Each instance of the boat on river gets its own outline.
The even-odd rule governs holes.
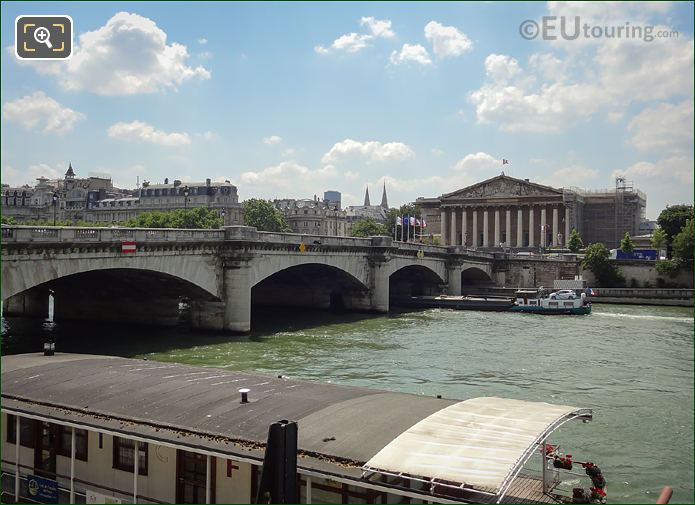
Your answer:
[[[586,298],[585,292],[578,296],[574,290],[562,290],[550,293],[548,294],[542,287],[536,290],[518,290],[515,294],[515,301],[509,310],[515,312],[520,312],[550,315],[582,315],[591,313],[591,304]]]
[[[459,310],[494,311],[505,311],[510,309],[514,303],[514,299],[507,297],[476,295],[453,296],[449,295],[441,295],[437,296],[419,296],[403,297],[395,299],[392,304],[406,307],[429,308],[445,308]]]

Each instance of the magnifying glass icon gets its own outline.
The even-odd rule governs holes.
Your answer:
[[[34,38],[36,42],[45,44],[49,49],[53,47],[50,41],[50,32],[47,28],[43,27],[38,27],[34,32]]]

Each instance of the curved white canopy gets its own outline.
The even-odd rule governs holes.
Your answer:
[[[576,417],[591,419],[591,410],[567,406],[492,397],[483,397],[463,401],[438,411],[417,423],[394,439],[366,463],[362,470],[376,473],[397,474],[429,480],[447,481],[475,489],[503,495],[513,479],[533,453],[539,443],[561,424]]]

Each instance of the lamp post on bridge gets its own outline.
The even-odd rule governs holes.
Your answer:
[[[56,224],[56,213],[57,205],[59,197],[57,192],[54,192],[52,196],[52,201],[54,210],[53,214],[53,225],[55,228]]]
[[[225,226],[225,223],[226,209],[223,208],[221,211],[222,222],[222,226]]]
[[[184,224],[187,225],[187,202],[189,194],[189,188],[186,184],[183,189],[184,201]]]

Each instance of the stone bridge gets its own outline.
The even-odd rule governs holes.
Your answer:
[[[190,322],[194,327],[242,332],[250,331],[252,304],[299,306],[381,312],[389,311],[389,300],[395,297],[439,293],[460,294],[462,284],[493,284],[495,279],[494,256],[456,246],[445,247],[396,242],[388,237],[352,238],[259,232],[255,228],[236,226],[215,230],[146,229],[124,228],[77,228],[2,226],[2,300],[5,314],[45,317],[48,311],[48,294],[54,295],[54,318],[77,319],[167,325],[177,324],[179,316],[179,302],[184,301],[190,305]],[[126,252],[129,243],[134,244],[135,252]]]

